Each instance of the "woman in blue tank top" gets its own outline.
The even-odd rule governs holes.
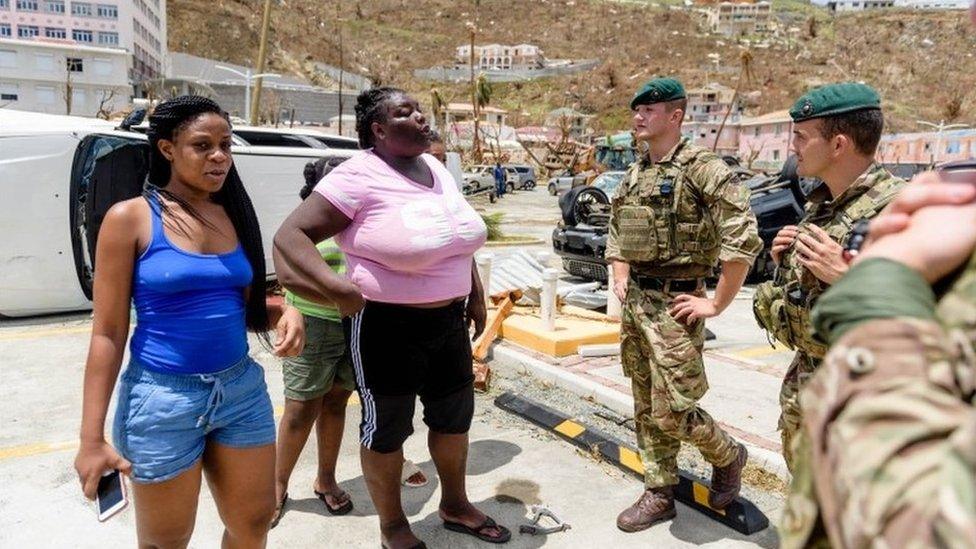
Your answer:
[[[290,307],[270,312],[265,303],[265,264],[256,214],[232,163],[230,119],[215,102],[202,97],[184,96],[160,104],[149,118],[150,171],[144,196],[115,204],[105,216],[96,246],[93,329],[85,375],[81,439],[75,465],[86,496],[93,499],[100,476],[115,468],[132,478],[139,546],[186,547],[193,529],[202,474],[206,475],[225,527],[224,547],[263,547],[275,505],[274,490],[275,429],[273,411],[261,367],[248,356],[247,330],[256,331],[267,343],[269,326],[275,325],[279,334],[273,350],[281,357],[299,354],[305,338],[301,313]],[[135,307],[137,322],[130,341],[130,361],[118,384],[118,397],[113,427],[114,447],[105,441],[104,425],[111,393],[119,371],[129,330],[130,305]]]

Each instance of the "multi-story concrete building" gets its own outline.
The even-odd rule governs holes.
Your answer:
[[[976,158],[976,129],[959,129],[939,133],[934,131],[910,133],[887,134],[882,137],[877,156],[879,161],[886,163],[899,164],[932,164],[942,162]]]
[[[710,148],[714,147],[719,154],[735,155],[738,151],[738,126],[743,110],[741,102],[737,99],[733,102],[735,94],[734,89],[712,82],[704,87],[686,90],[688,105],[682,129],[684,135],[691,137],[696,144]],[[716,144],[716,137],[721,126],[723,130]],[[722,127],[723,120],[726,126]]]
[[[474,46],[474,53],[476,68],[480,70],[527,70],[540,69],[545,66],[545,58],[542,51],[539,47],[528,44],[509,45],[489,44],[482,46]],[[470,62],[471,46],[466,45],[456,48],[456,64],[468,66]]]
[[[0,38],[0,107],[8,106],[15,109],[56,114],[68,114],[92,117],[99,113],[110,114],[130,104],[132,88],[129,84],[129,54],[123,49],[85,46],[74,44]]]
[[[789,156],[792,139],[793,123],[788,110],[781,110],[754,117],[744,117],[739,121],[738,142],[738,155],[743,163],[754,168],[771,170],[780,168],[785,160]]]
[[[130,80],[135,83],[156,77],[162,73],[165,62],[167,29],[166,24],[166,0],[0,0],[0,38],[70,44],[89,47],[122,48],[132,55]]]
[[[763,33],[770,30],[772,8],[770,2],[745,0],[735,2],[725,1],[717,3],[707,2],[700,8],[705,15],[709,29],[713,32],[729,36],[736,36]]]
[[[200,93],[211,96],[226,110],[235,116],[244,117],[246,112],[247,83],[245,77],[247,67],[177,52],[168,52],[169,66],[167,77],[146,83],[159,96],[167,96],[174,90],[178,93]],[[340,105],[343,115],[354,115],[358,89],[352,86],[344,87],[341,100],[337,89],[329,89],[314,85],[305,80],[291,76],[282,75],[276,78],[264,78],[262,84],[262,108],[259,114],[261,118],[309,124],[327,124],[339,115]],[[344,133],[350,128],[343,117]],[[232,70],[224,70],[218,67],[225,67]]]
[[[822,4],[830,11],[836,13],[891,8],[916,9],[920,10],[961,9],[968,9],[970,5],[970,0],[828,0],[824,2],[813,1],[817,4]]]

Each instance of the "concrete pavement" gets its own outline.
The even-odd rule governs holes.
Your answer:
[[[90,327],[87,315],[18,321],[0,321],[0,368],[5,382],[0,386],[0,510],[0,547],[132,547],[135,542],[134,516],[129,508],[103,525],[97,522],[92,505],[82,498],[72,466],[81,406],[81,383]],[[518,536],[506,547],[617,547],[627,545],[662,547],[774,547],[777,541],[772,528],[747,538],[680,505],[677,519],[636,535],[625,534],[614,528],[615,515],[639,495],[642,483],[608,465],[599,463],[562,441],[491,405],[494,394],[478,397],[469,464],[469,495],[488,513],[517,532],[517,525],[529,518],[528,505],[543,502],[573,526],[571,530],[546,537]],[[347,517],[330,517],[310,491],[315,469],[313,441],[309,443],[293,475],[292,500],[279,526],[270,534],[270,547],[377,547],[379,540],[377,521],[360,472],[356,439],[358,407],[349,410],[338,474],[342,486],[351,494],[357,508]],[[416,419],[417,433],[406,443],[407,456],[419,464],[433,481],[425,488],[404,490],[405,508],[418,534],[432,547],[488,547],[475,539],[443,530],[437,517],[438,483],[425,448],[423,423]],[[506,389],[529,391],[556,407],[584,405],[571,393],[499,370],[494,392]],[[209,493],[204,485],[192,547],[216,547],[222,528]],[[251,340],[255,356],[265,365],[271,394],[278,410],[282,406],[280,364]],[[772,507],[766,510],[775,519]]]

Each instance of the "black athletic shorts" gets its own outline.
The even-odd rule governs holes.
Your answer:
[[[425,309],[396,304],[367,302],[363,310],[352,317],[343,320],[362,408],[359,439],[364,447],[382,453],[396,452],[412,432],[416,397],[419,396],[424,407],[423,421],[434,432],[450,434],[464,434],[470,429],[474,406],[471,344],[464,317],[465,302],[459,301],[444,307]]]

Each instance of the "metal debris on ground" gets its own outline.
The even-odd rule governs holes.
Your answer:
[[[495,256],[492,265],[488,293],[493,295],[512,290],[521,290],[523,294],[517,305],[537,305],[541,304],[541,291],[543,283],[543,272],[546,267],[525,250],[520,249],[503,256]],[[589,309],[595,309],[606,305],[606,293],[599,282],[570,283],[561,279],[557,284],[557,294],[563,302]]]
[[[530,511],[534,514],[530,524],[526,524],[520,525],[519,530],[520,534],[541,535],[546,535],[571,529],[571,525],[560,520],[549,508],[544,505],[535,504],[530,507]],[[547,517],[555,523],[553,526],[540,526],[540,521],[543,517]]]

